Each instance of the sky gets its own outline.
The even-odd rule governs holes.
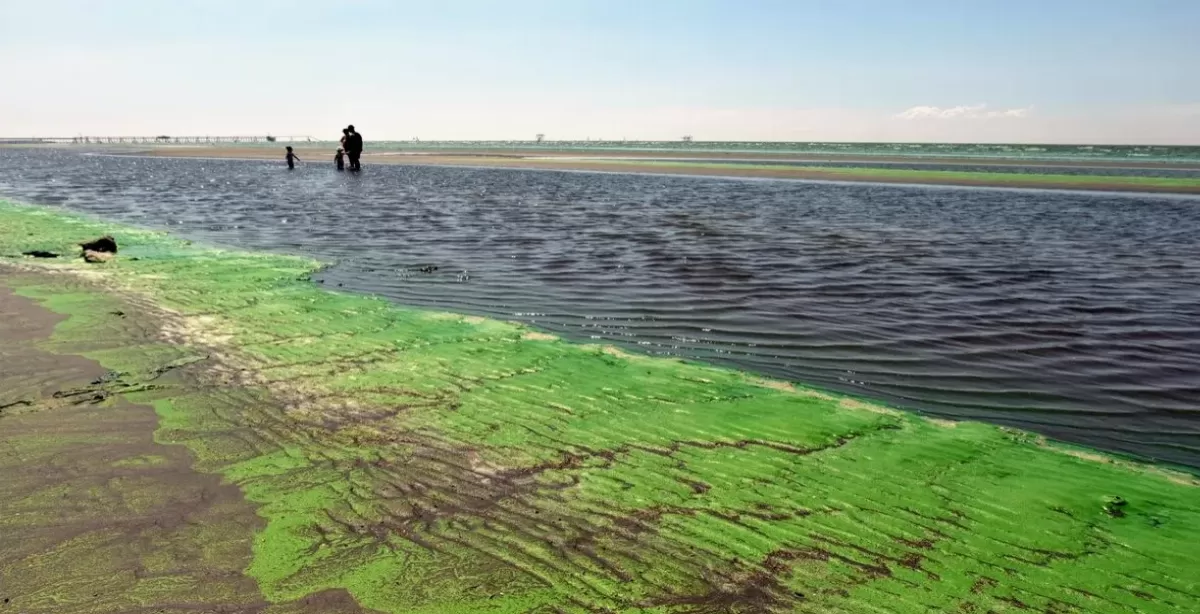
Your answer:
[[[295,135],[333,140],[351,122],[370,140],[534,139],[675,140],[689,134],[696,140],[1026,142],[1200,144],[1200,0],[323,0],[0,0],[0,136]]]

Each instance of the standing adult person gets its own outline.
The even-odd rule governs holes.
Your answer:
[[[360,157],[363,150],[363,138],[355,129],[353,125],[347,127],[348,133],[346,141],[346,149],[350,164],[350,171],[361,171]]]

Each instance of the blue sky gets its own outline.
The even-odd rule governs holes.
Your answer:
[[[0,135],[275,133],[328,136],[352,121],[371,138],[421,139],[528,138],[541,131],[550,138],[673,139],[688,133],[701,140],[895,140],[1125,142],[1200,143],[1200,6],[1196,0],[1091,1],[673,0],[447,0],[418,2],[358,0],[204,0],[0,0]]]

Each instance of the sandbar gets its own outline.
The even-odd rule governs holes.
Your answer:
[[[616,152],[552,152],[515,149],[511,151],[496,150],[429,152],[369,151],[363,155],[363,164],[426,165],[692,175],[871,183],[1170,193],[1200,194],[1200,178],[1121,175],[1091,176],[1052,173],[1034,174],[979,171],[988,166],[1034,166],[1039,168],[1164,169],[1200,171],[1198,165],[1129,161],[1086,161],[943,158],[933,157],[809,155]],[[247,147],[161,146],[152,148],[124,150],[129,154],[154,156],[282,160],[282,148]],[[332,152],[328,147],[294,146],[297,153],[306,164],[332,164]],[[934,170],[888,168],[889,164],[939,164],[971,166],[971,170]],[[805,162],[816,163],[878,164],[880,168],[805,166]],[[767,164],[740,163],[756,159],[772,162]]]

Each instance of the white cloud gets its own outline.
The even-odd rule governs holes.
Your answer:
[[[1016,108],[1001,110],[989,110],[986,104],[978,104],[976,105],[963,105],[951,107],[943,107],[924,105],[912,107],[896,115],[897,118],[908,120],[927,119],[985,119],[1008,118],[1023,118],[1028,116],[1033,107]]]

